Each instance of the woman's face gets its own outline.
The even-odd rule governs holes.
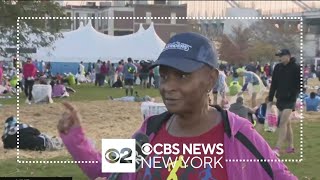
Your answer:
[[[218,72],[209,68],[210,67],[205,66],[192,73],[185,73],[170,67],[164,66],[160,66],[160,93],[162,97],[164,103],[169,112],[174,113],[180,114],[185,113],[189,113],[197,109],[205,107],[206,108],[208,101],[208,90],[211,90],[218,76]]]

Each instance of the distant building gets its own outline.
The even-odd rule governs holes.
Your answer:
[[[185,5],[174,5],[160,4],[148,5],[140,4],[136,4],[132,7],[134,7],[134,12],[136,17],[171,17],[171,19],[163,18],[165,19],[153,19],[154,25],[158,35],[162,38],[163,41],[167,42],[171,36],[175,35],[177,33],[189,31],[188,27],[189,29],[188,23],[186,19],[173,19],[176,17],[186,17],[187,15],[187,6]],[[145,29],[149,27],[147,25],[151,23],[151,19],[136,19],[134,22],[134,29],[136,32],[139,28],[139,24],[142,23]]]
[[[309,1],[305,0],[299,1],[190,1],[180,1],[179,3],[188,3],[188,16],[208,16],[212,17],[225,16],[227,15],[227,9],[232,8],[248,8],[257,10],[261,14],[265,16],[269,16],[273,14],[286,14],[302,12],[311,10],[315,10],[320,8],[320,1]]]
[[[124,1],[102,2],[98,4],[95,2],[89,2],[85,5],[70,6],[70,5],[65,6],[65,9],[67,16],[74,17],[105,17],[103,18],[97,18],[91,22],[95,29],[105,34],[117,36],[131,34],[137,31],[139,28],[140,23],[142,23],[144,28],[147,29],[152,20],[153,21],[156,32],[163,41],[167,42],[172,35],[179,33],[188,31],[188,22],[184,19],[140,19],[129,19],[129,17],[187,17],[187,5],[185,4],[179,5],[178,2],[174,2],[157,0],[150,4],[145,1],[139,1]],[[85,25],[88,21],[88,19],[73,19],[70,28],[64,29],[62,31],[68,31],[77,29],[80,25],[81,20]],[[108,17],[115,17],[115,19],[108,19]]]

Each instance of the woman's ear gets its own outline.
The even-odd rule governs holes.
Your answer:
[[[210,69],[210,72],[208,73],[209,75],[209,79],[208,84],[209,88],[215,87],[214,86],[218,80],[219,72],[216,68]]]
[[[219,73],[218,69],[214,68],[213,70],[212,68],[212,73],[211,73],[213,85],[213,87],[218,80],[219,74]]]

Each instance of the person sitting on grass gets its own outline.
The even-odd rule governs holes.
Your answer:
[[[260,105],[260,106],[256,108],[255,113],[256,118],[257,116],[257,121],[256,128],[258,132],[261,132],[264,126],[265,120],[266,119],[267,105],[269,101],[268,96],[265,98],[265,102]]]
[[[3,148],[6,149],[13,149],[17,148],[17,134],[21,135],[18,144],[19,142],[19,149],[25,150],[44,151],[52,151],[59,150],[63,149],[64,146],[60,138],[58,138],[55,136],[51,136],[47,134],[41,132],[36,128],[31,126],[31,125],[24,123],[21,122],[17,123],[17,118],[13,116],[7,118],[4,124],[4,130],[3,134],[1,138],[3,143]],[[19,133],[17,133],[17,130],[19,130]]]
[[[319,111],[320,101],[320,97],[317,97],[315,92],[311,92],[310,95],[310,97],[307,97],[305,100],[306,111],[314,111],[318,112]]]
[[[161,81],[159,89],[163,101],[168,111],[145,119],[141,126],[131,138],[141,139],[136,141],[140,147],[144,145],[142,137],[153,147],[159,144],[171,145],[176,144],[180,153],[171,153],[167,155],[156,155],[153,150],[146,160],[161,157],[164,162],[182,156],[184,144],[210,145],[215,144],[222,145],[220,150],[216,148],[218,153],[206,153],[200,150],[196,155],[188,152],[183,154],[183,158],[194,158],[201,157],[200,161],[207,158],[219,159],[219,165],[213,166],[212,160],[209,165],[205,163],[197,168],[193,167],[190,161],[183,164],[179,158],[179,167],[168,168],[163,165],[158,168],[148,168],[144,161],[144,168],[139,168],[133,173],[102,173],[102,160],[106,154],[101,154],[101,150],[96,150],[85,134],[79,111],[71,103],[64,102],[63,104],[66,109],[58,123],[57,128],[68,151],[75,161],[92,161],[96,163],[79,163],[78,165],[89,179],[107,179],[130,180],[140,180],[149,175],[150,179],[190,179],[194,180],[201,179],[204,173],[207,179],[230,180],[298,180],[276,156],[266,141],[252,128],[252,124],[247,120],[217,106],[209,106],[208,95],[218,78],[218,54],[210,40],[201,34],[193,33],[180,33],[171,37],[158,59],[150,68],[159,67]],[[256,160],[256,162],[228,161],[232,159],[249,160]],[[138,163],[136,168],[142,164]]]
[[[0,94],[13,95],[16,93],[16,88],[11,86],[11,84],[10,80],[8,76],[4,76],[3,85],[0,85],[1,89],[0,87]]]
[[[50,84],[52,88],[52,91],[54,87],[57,83],[59,80],[59,83],[65,87],[67,93],[75,93],[76,91],[76,90],[69,86],[66,85],[70,85],[68,81],[69,80],[64,79],[62,80],[52,79],[50,83]]]
[[[250,121],[252,124],[254,123],[253,116],[252,116],[255,112],[255,110],[251,108],[244,105],[244,101],[243,96],[242,98],[241,96],[236,99],[236,103],[231,104],[229,110],[231,112],[232,112],[237,115],[243,118],[250,120]]]
[[[48,85],[47,79],[43,77],[41,77],[38,79],[38,83],[42,85]]]
[[[109,98],[114,101],[132,102],[154,102],[154,98],[151,98],[151,97],[147,95],[143,97],[141,97],[139,96],[137,91],[135,91],[135,96],[127,96],[119,98],[113,98],[111,95]]]
[[[113,82],[112,88],[122,88],[123,86],[123,82],[121,81],[121,77],[119,76],[118,75],[117,80],[114,84]]]
[[[65,97],[69,97],[69,93],[67,91],[65,86],[63,85],[65,84],[62,84],[61,80],[57,80],[57,82],[54,86],[53,84],[52,93],[52,97],[55,98]]]

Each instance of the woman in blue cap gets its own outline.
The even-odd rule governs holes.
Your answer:
[[[145,176],[154,179],[190,179],[194,180],[203,179],[232,180],[249,180],[253,179],[274,180],[296,180],[297,178],[289,172],[284,164],[277,158],[268,144],[254,129],[249,121],[234,114],[223,110],[219,107],[210,107],[208,101],[208,95],[218,78],[217,63],[217,52],[212,48],[210,40],[203,36],[195,33],[181,33],[172,37],[155,63],[150,67],[160,66],[160,93],[168,112],[147,118],[133,136],[134,138],[138,134],[146,134],[151,145],[162,144],[178,144],[179,151],[183,144],[222,144],[219,153],[206,154],[202,151],[198,154],[182,153],[172,153],[166,156],[162,155],[155,155],[153,151],[148,157],[156,157],[176,159],[174,167],[150,168],[141,168],[135,173],[110,174],[101,172],[101,164],[102,160],[100,152],[94,149],[85,135],[81,123],[79,113],[71,104],[65,103],[65,107],[71,112],[64,113],[58,125],[58,129],[67,148],[74,159],[99,162],[92,164],[78,164],[84,172],[91,180],[100,177],[123,180],[143,180]],[[200,159],[211,158],[219,159],[219,164],[215,167],[203,165],[196,167],[182,161],[196,157]]]

